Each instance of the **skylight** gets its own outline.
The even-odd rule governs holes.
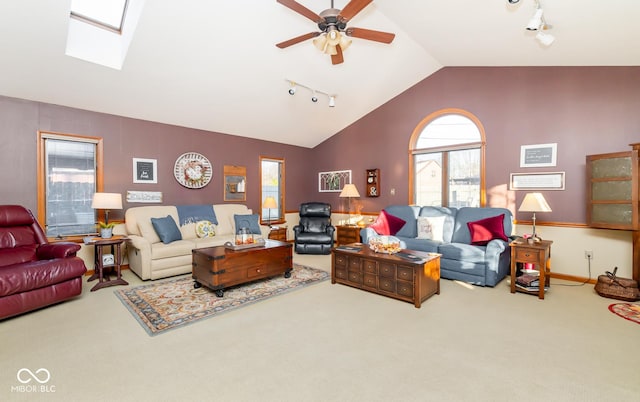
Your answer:
[[[71,6],[66,51],[66,55],[115,69],[121,69],[143,8],[145,0],[71,0]]]
[[[102,27],[116,31],[121,33],[127,5],[127,0],[111,0],[107,1],[85,0],[72,0],[71,5],[71,16],[89,23]]]

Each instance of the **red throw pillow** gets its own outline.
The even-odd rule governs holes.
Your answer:
[[[393,215],[389,214],[383,209],[375,222],[371,225],[369,227],[375,230],[377,234],[384,235],[394,235],[403,227],[406,222],[402,219]]]
[[[505,214],[500,214],[502,215],[487,218],[480,220],[467,223],[471,236],[471,244],[476,245],[485,245],[490,241],[494,239],[501,239],[508,242],[508,239],[504,232],[503,222],[504,220]]]

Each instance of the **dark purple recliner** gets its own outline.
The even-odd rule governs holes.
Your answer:
[[[0,205],[0,320],[29,311],[54,304],[80,295],[82,291],[82,278],[87,269],[82,259],[76,256],[77,251],[82,247],[78,244],[69,242],[49,243],[43,231],[30,210],[18,205]]]

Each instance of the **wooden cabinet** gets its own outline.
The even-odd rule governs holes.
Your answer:
[[[360,233],[361,228],[357,226],[339,225],[336,228],[336,240],[337,246],[353,243],[359,243],[361,238]]]
[[[633,148],[629,151],[586,156],[587,178],[587,222],[590,227],[610,229],[629,230],[633,231],[633,279],[640,280],[640,182],[639,174],[640,169],[640,143],[629,144]]]
[[[405,251],[417,259],[410,261],[396,255],[375,253],[365,245],[358,251],[348,251],[338,248],[332,249],[332,283],[339,283],[407,302],[413,303],[416,308],[420,307],[422,302],[434,294],[440,294],[440,254],[430,254],[414,251]]]
[[[192,250],[192,276],[194,280],[194,288],[204,285],[213,290],[218,297],[223,297],[224,288],[257,280],[277,275],[284,274],[285,278],[289,278],[293,269],[292,244],[267,239],[265,246],[236,250],[229,249],[224,246],[219,246]]]
[[[378,197],[380,194],[380,169],[366,169],[366,195],[369,197]]]

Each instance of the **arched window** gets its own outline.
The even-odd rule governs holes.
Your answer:
[[[469,112],[458,109],[446,109],[435,112],[423,119],[413,132],[410,142],[410,203],[423,206],[478,207],[485,205],[484,155],[485,141],[484,129],[478,119]]]

